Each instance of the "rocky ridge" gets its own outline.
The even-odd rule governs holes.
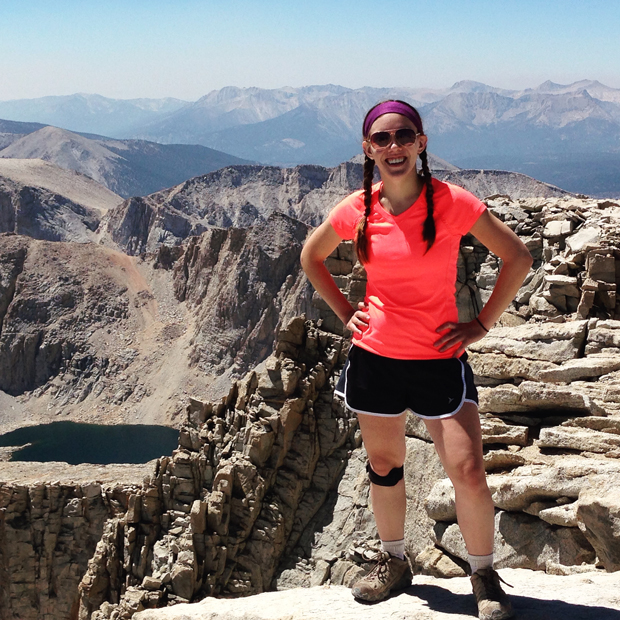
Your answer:
[[[10,128],[4,123],[0,128],[26,133],[4,146],[0,135],[0,158],[27,159],[42,159],[67,170],[73,170],[85,175],[114,192],[124,197],[147,194],[180,182],[185,179],[229,165],[249,163],[245,160],[206,147],[193,144],[161,144],[139,140],[116,140],[102,136],[77,134],[58,127],[49,126],[35,129],[32,124],[14,122]]]
[[[187,181],[177,186],[146,196],[129,199],[108,214],[101,227],[104,242],[114,244],[126,252],[133,255],[154,251],[162,244],[173,246],[182,244],[187,237],[199,235],[211,227],[244,227],[266,221],[271,214],[279,212],[313,226],[319,225],[334,206],[347,195],[362,186],[363,174],[362,164],[350,161],[333,168],[306,165],[293,168],[280,168],[264,166],[231,166]],[[500,171],[444,170],[445,163],[435,159],[437,166],[432,172],[437,178],[461,185],[481,198],[493,195],[510,195],[516,200],[536,196],[547,198],[568,196],[567,192],[521,174]]]
[[[260,166],[227,167],[209,174],[191,179],[180,185],[149,196],[130,199],[111,212],[102,225],[104,239],[108,238],[129,254],[153,251],[163,243],[170,246],[179,245],[190,236],[199,235],[211,227],[243,227],[264,222],[276,211],[313,226],[318,224],[325,218],[327,205],[335,205],[346,195],[361,186],[361,165],[345,163],[336,168],[329,169],[318,166],[299,166],[291,169]]]
[[[355,422],[332,394],[335,370],[344,356],[343,339],[296,319],[281,334],[274,356],[237,384],[219,404],[193,401],[188,410],[188,422],[182,429],[179,449],[171,457],[161,460],[155,475],[132,502],[133,512],[112,521],[116,528],[102,539],[80,587],[82,617],[98,618],[128,618],[142,609],[217,596],[255,594],[266,590],[329,584],[347,586],[368,567],[366,552],[378,546],[369,504],[368,483]],[[619,467],[613,454],[591,453],[585,445],[548,453],[544,442],[532,438],[534,428],[508,414],[485,414],[482,420],[485,460],[496,510],[498,567],[531,567],[557,576],[617,570],[619,542],[615,533],[620,516],[620,498],[614,486]],[[412,415],[408,421],[406,474],[409,499],[407,519],[407,551],[418,572],[443,577],[463,577],[466,554],[454,522],[454,498],[423,425]],[[563,429],[562,417],[576,423],[586,417],[595,422],[600,416],[579,416],[567,408],[564,413],[538,419],[539,435]],[[110,588],[106,569],[125,577],[125,593]],[[152,511],[156,497],[163,503],[159,516]],[[317,462],[313,474],[299,464]],[[320,361],[313,366],[303,361],[318,354]],[[614,414],[604,417],[613,429]],[[293,402],[299,415],[291,418]]]
[[[179,450],[160,460],[151,481],[133,499],[128,513],[124,517],[110,520],[80,586],[80,618],[129,618],[138,609],[187,601],[207,595],[243,595],[269,590],[280,560],[295,549],[312,519],[341,475],[351,449],[359,444],[355,420],[333,396],[334,369],[342,364],[346,351],[343,338],[323,331],[297,318],[281,330],[276,352],[246,378],[234,384],[228,395],[218,403],[192,402],[188,409],[188,420],[181,430]]]

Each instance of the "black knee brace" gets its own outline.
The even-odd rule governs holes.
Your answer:
[[[366,469],[368,473],[369,478],[372,483],[380,486],[389,487],[394,486],[404,477],[404,466],[394,468],[385,476],[378,475],[371,467],[370,463],[367,463]]]

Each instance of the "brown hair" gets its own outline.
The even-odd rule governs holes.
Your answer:
[[[371,212],[372,196],[372,185],[375,163],[366,155],[363,168],[363,190],[365,211],[356,228],[355,245],[358,258],[362,263],[367,263],[369,259],[369,240],[366,234],[367,221]],[[426,190],[427,214],[423,227],[423,239],[427,245],[426,251],[430,250],[436,238],[436,229],[433,214],[434,208],[432,179],[426,149],[419,154],[422,167],[422,177],[424,181]],[[400,100],[389,100],[407,105],[419,119],[419,114],[414,107]],[[366,120],[375,108],[385,102],[381,102],[369,110],[364,120],[364,126],[366,126]],[[420,119],[419,133],[424,134]],[[364,140],[368,139],[368,136],[364,135]]]

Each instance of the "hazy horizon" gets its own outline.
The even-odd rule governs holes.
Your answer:
[[[553,80],[544,80],[539,83],[525,86],[521,88],[498,86],[496,84],[480,82],[476,80],[458,80],[446,86],[436,87],[430,87],[426,85],[417,85],[413,86],[400,84],[394,84],[383,87],[379,87],[367,85],[355,88],[333,83],[317,84],[306,84],[298,86],[285,85],[266,88],[254,85],[244,86],[226,85],[218,89],[213,89],[204,93],[195,99],[185,99],[171,95],[164,97],[148,97],[144,96],[128,97],[110,97],[98,92],[73,92],[59,95],[53,94],[42,95],[38,97],[30,97],[6,99],[0,99],[3,104],[13,101],[41,99],[59,97],[86,96],[100,96],[107,99],[114,99],[123,101],[175,99],[189,103],[193,103],[211,93],[228,88],[271,90],[279,90],[334,86],[348,88],[352,90],[360,90],[366,88],[386,88],[437,91],[447,90],[462,82],[471,82],[480,83],[490,87],[509,91],[520,92],[530,89],[535,90],[548,81],[562,87],[568,87],[573,84],[585,81],[598,82],[607,87],[620,90],[620,87],[613,86],[588,77],[583,77],[568,83],[560,83]]]
[[[432,4],[402,0],[387,0],[380,5],[363,0],[332,3],[322,0],[300,6],[278,0],[268,0],[259,4],[245,0],[222,2],[139,0],[129,3],[112,0],[100,5],[71,0],[48,3],[41,0],[3,1],[3,39],[0,49],[1,101],[87,93],[117,99],[173,97],[191,102],[226,86],[273,88],[336,84],[350,88],[403,86],[414,88],[447,88],[460,80],[471,80],[506,89],[534,88],[547,80],[566,85],[582,79],[597,80],[610,87],[620,88],[620,47],[616,41],[620,25],[620,4],[596,0],[586,3],[556,0],[548,2],[475,0],[466,4],[451,0],[441,0]]]

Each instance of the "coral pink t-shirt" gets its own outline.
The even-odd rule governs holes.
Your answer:
[[[455,297],[458,253],[461,237],[467,233],[487,207],[473,195],[460,187],[433,179],[436,239],[431,249],[425,255],[426,245],[422,238],[423,224],[427,214],[425,189],[412,206],[396,217],[387,212],[378,201],[381,182],[373,186],[371,211],[367,225],[366,234],[369,241],[369,261],[365,265],[368,280],[365,299],[370,317],[368,329],[352,340],[356,345],[376,354],[397,359],[439,359],[453,357],[457,346],[442,353],[432,345],[442,336],[435,331],[442,323],[459,321]],[[330,224],[342,239],[350,240],[355,238],[356,225],[364,214],[363,191],[358,191],[348,196],[331,211],[328,217]]]

